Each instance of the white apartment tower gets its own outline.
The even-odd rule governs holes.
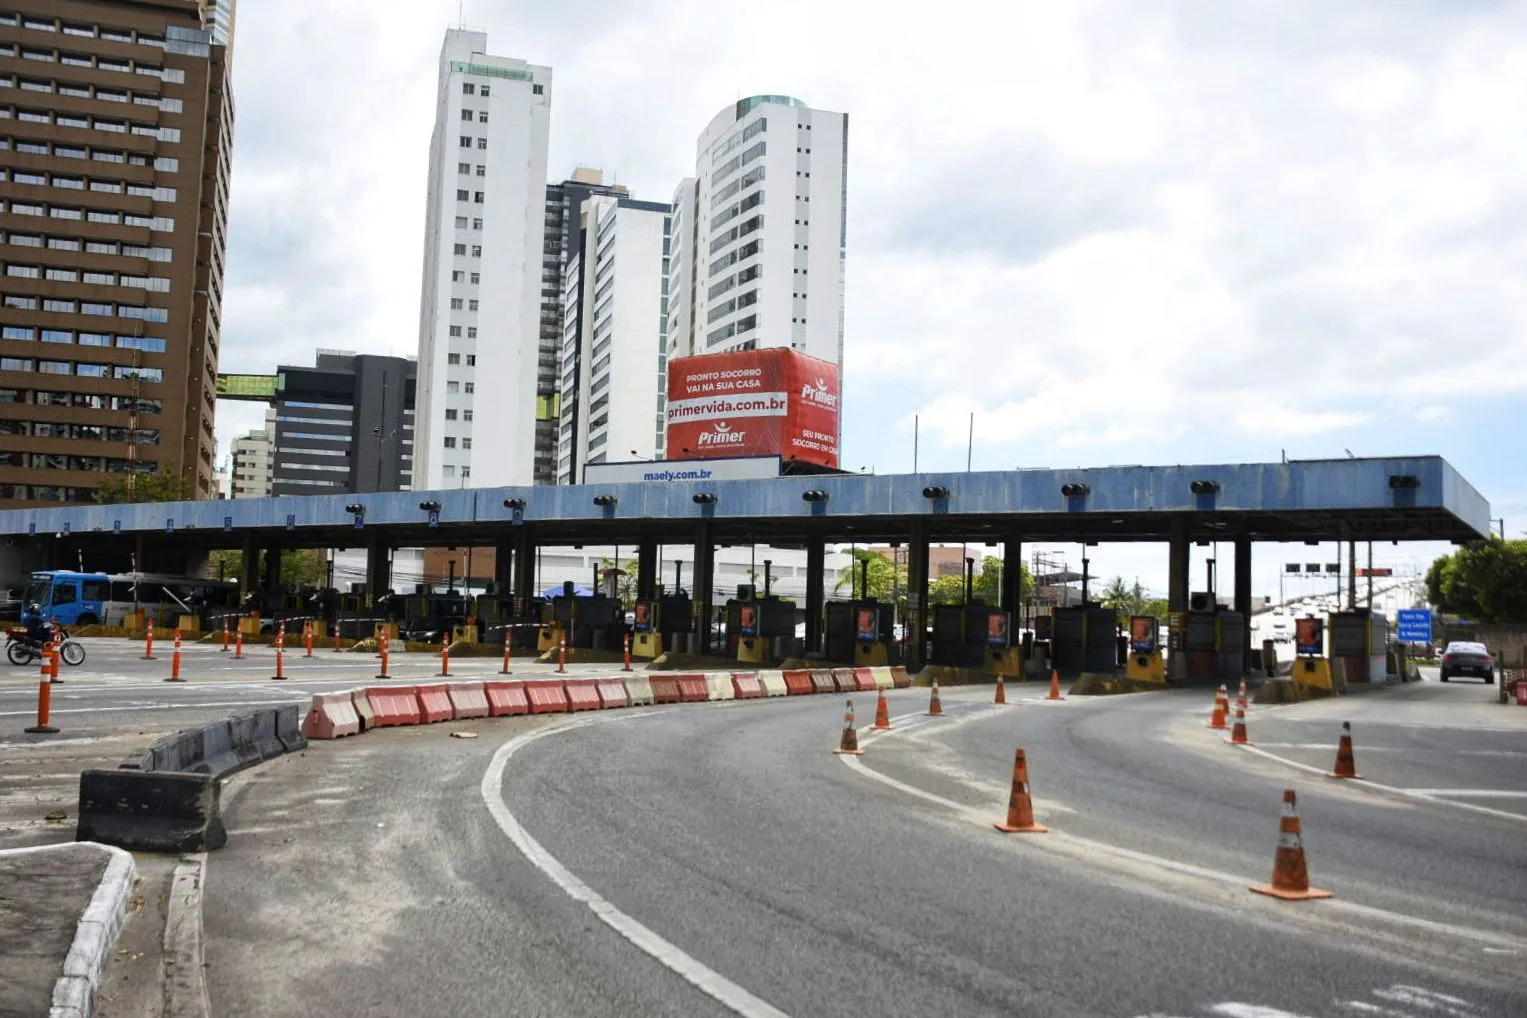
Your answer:
[[[413,476],[414,489],[532,484],[536,434],[539,331],[543,302],[558,300],[556,292],[542,293],[542,269],[551,78],[551,69],[488,54],[486,33],[450,28],[441,51],[436,122],[431,142],[420,325]],[[491,454],[473,459],[473,436],[491,436]]]
[[[617,195],[595,195],[584,198],[577,229],[569,232],[578,239],[564,266],[560,436],[557,481],[579,484],[585,464],[656,458],[663,446],[669,254],[672,209],[667,204],[641,201]]]
[[[674,196],[674,239],[669,285],[672,312],[668,346],[669,357],[787,346],[842,366],[846,209],[847,115],[813,109],[788,96],[762,95],[743,99],[719,113],[699,137],[695,177],[682,180]]]

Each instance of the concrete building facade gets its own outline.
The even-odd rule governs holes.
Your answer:
[[[410,359],[319,350],[314,367],[279,367],[274,423],[274,494],[323,494],[407,490],[412,480],[417,365]]]
[[[0,10],[0,291],[0,506],[91,501],[95,486],[112,475],[180,474],[193,498],[214,498],[214,422],[234,110],[228,81],[233,0],[10,0]]]
[[[597,194],[584,200],[581,212],[580,247],[571,252],[565,266],[564,333],[561,355],[561,408],[558,482],[581,483],[583,466],[592,463],[658,458],[663,446],[667,313],[666,280],[672,209],[665,204]]]
[[[674,357],[785,346],[842,365],[844,274],[846,250],[847,114],[816,110],[789,96],[763,95],[743,99],[721,111],[698,137],[695,175],[680,182],[674,196],[675,241],[669,283],[673,323],[669,334],[668,355]]]
[[[554,373],[554,363],[542,371],[540,335],[543,302],[555,299],[543,289],[547,154],[552,76],[549,68],[488,54],[486,33],[450,28],[440,55],[436,121],[431,143],[418,359],[418,411],[415,474],[417,486],[427,488],[528,484],[534,482],[540,376]],[[473,457],[474,437],[492,436],[492,456]]]
[[[229,497],[239,499],[264,498],[273,494],[273,457],[275,440],[276,412],[274,407],[267,409],[265,427],[234,439],[231,444],[231,460]]]

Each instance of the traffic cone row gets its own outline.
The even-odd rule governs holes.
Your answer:
[[[1052,670],[1052,674],[1051,685],[1047,700],[1056,701],[1066,699],[1061,694],[1058,670]]]
[[[855,718],[852,700],[848,699],[847,703],[843,729],[839,748],[833,751],[836,755],[863,755],[863,750],[859,749],[855,727]]]
[[[997,678],[994,700],[994,704],[1003,705],[1007,703],[1004,677],[999,674]]]
[[[875,721],[873,726],[875,730],[890,730],[892,726],[889,716],[888,703],[884,690],[879,690]]]
[[[1327,777],[1342,779],[1361,779],[1361,775],[1356,772],[1352,740],[1350,722],[1343,722],[1334,770]]]
[[[1248,736],[1245,714],[1246,707],[1237,705],[1234,724],[1231,731],[1231,735],[1228,741],[1233,745],[1251,745]]]
[[[1241,708],[1246,708],[1249,706],[1248,695],[1248,688],[1244,677],[1239,684],[1239,691],[1237,701],[1237,706]]]
[[[927,713],[931,716],[942,716],[944,712],[941,705],[938,681],[935,676],[931,682],[930,705]]]
[[[1271,882],[1266,885],[1255,885],[1250,888],[1255,892],[1285,900],[1306,900],[1332,897],[1332,891],[1311,888],[1309,880],[1306,860],[1302,844],[1302,830],[1296,807],[1296,795],[1294,789],[1285,789],[1283,797],[1283,805],[1279,836]]]
[[[1217,691],[1212,715],[1208,728],[1215,730],[1225,730],[1229,727],[1228,723],[1229,703],[1225,685],[1221,684]]]
[[[1049,829],[1035,821],[1031,799],[1025,749],[1021,748],[1016,749],[1008,810],[1006,822],[993,824],[995,828],[1006,833],[1044,833]]]

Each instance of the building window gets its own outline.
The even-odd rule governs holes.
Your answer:
[[[472,164],[464,162],[458,164],[458,173],[463,174],[470,174],[472,165]]]
[[[459,383],[456,381],[447,381],[446,386],[446,392],[449,394],[453,394],[459,392]]]
[[[488,123],[488,114],[485,110],[478,113],[477,122],[480,123]]]
[[[533,94],[538,95],[544,94],[544,86],[538,82],[532,85]]]
[[[461,148],[472,148],[472,138],[469,136],[460,136],[459,141]]]
[[[463,109],[461,112],[461,119],[466,122],[471,122],[473,119],[473,111],[469,109]]]
[[[478,150],[486,150],[488,146],[487,145],[487,138],[478,138],[476,146]]]
[[[466,357],[466,366],[476,366],[476,354],[468,354]]]
[[[475,299],[470,299],[468,302],[468,310],[474,312],[479,311],[479,300]]]
[[[472,229],[476,231],[481,231],[483,228],[483,219],[479,218],[474,218],[472,221]]]
[[[473,199],[474,203],[483,204],[485,200],[485,192],[478,191],[474,192]]]
[[[482,247],[479,245],[473,245],[471,249],[471,256],[475,258],[481,257],[482,253]]]
[[[477,338],[477,327],[473,326],[469,326],[467,329],[467,338],[473,339]],[[468,363],[475,363],[475,354],[473,360]]]
[[[468,222],[467,217],[459,216],[455,218],[455,228],[460,229],[466,229],[468,226]]]
[[[448,332],[450,337],[457,338],[461,337],[461,326],[449,326]]]
[[[456,201],[465,201],[469,200],[470,192],[464,189],[458,189],[456,192]]]
[[[462,419],[466,422],[471,422],[473,419],[474,411],[470,409],[462,410]],[[469,389],[470,392],[471,383],[468,383]]]
[[[472,95],[475,91],[475,87],[473,83],[468,82],[463,84],[463,94]]]
[[[444,412],[444,419],[447,421],[453,421],[457,420],[457,410],[448,408]]]
[[[461,449],[468,450],[472,448],[472,439],[465,437],[461,439]]]
[[[472,272],[470,275],[470,283],[474,285],[480,284],[480,273],[476,272]]]
[[[479,93],[482,97],[490,97],[490,86],[486,84],[480,86]]]
[[[448,436],[443,438],[443,448],[452,449],[456,448],[456,438]],[[448,416],[447,419],[449,419],[452,412],[447,411]]]
[[[455,244],[453,247],[453,255],[463,256],[467,254],[466,244]]]
[[[467,394],[471,394],[475,393],[475,382],[466,382],[464,385],[464,392]],[[471,410],[466,411],[466,419],[471,420]]]
[[[485,177],[486,167],[480,164],[476,166],[476,176],[481,177]]]
[[[459,353],[449,353],[447,361],[448,365],[460,365],[461,356]]]
[[[459,298],[451,298],[449,304],[451,310],[463,310],[463,299]]]

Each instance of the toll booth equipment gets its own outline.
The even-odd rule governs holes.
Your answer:
[[[575,584],[568,580],[564,585],[563,593],[552,599],[552,621],[557,628],[566,633],[568,646],[589,649],[614,649],[622,646],[623,623],[618,601],[601,593],[586,595],[575,595]]]
[[[1184,640],[1187,657],[1187,677],[1190,681],[1205,682],[1239,679],[1245,675],[1246,655],[1245,614],[1219,607],[1211,594],[1193,594],[1192,603],[1206,606],[1199,610],[1191,610],[1187,613]]]
[[[1295,619],[1295,655],[1291,677],[1296,684],[1331,690],[1335,689],[1329,661],[1325,655],[1326,650],[1325,625],[1323,618],[1306,617]]]
[[[1158,620],[1153,616],[1131,616],[1128,637],[1128,655],[1126,665],[1126,678],[1136,681],[1165,684],[1166,680],[1165,664],[1160,645]]]
[[[1333,613],[1329,616],[1329,656],[1333,664],[1340,660],[1342,677],[1346,683],[1383,682],[1386,677],[1386,652],[1388,636],[1388,621],[1386,617],[1366,609],[1358,609],[1353,611]]]
[[[1000,613],[988,616],[988,627],[986,655],[986,670],[992,674],[1016,678],[1022,677],[1024,654],[1028,644],[1021,639],[1018,645],[1014,645],[1010,637],[1009,616]]]
[[[1055,608],[1051,628],[1051,661],[1054,670],[1063,674],[1072,675],[1088,672],[1111,674],[1116,670],[1118,618],[1113,610],[1094,605]]]
[[[894,640],[894,605],[870,598],[855,600],[828,601],[824,610],[824,656],[828,661],[852,663],[859,667],[873,667],[891,664],[891,650]]]
[[[980,668],[985,667],[992,625],[1006,626],[1002,610],[978,600],[973,600],[961,605],[940,605],[933,608],[932,643],[932,663],[946,666]],[[998,621],[994,623],[993,616],[997,616]]]
[[[633,606],[633,636],[632,657],[649,659],[657,657],[672,646],[673,634],[690,633],[693,624],[691,599],[686,593],[660,595],[654,599],[638,599]]]
[[[795,609],[794,603],[771,595],[756,597],[753,585],[745,584],[737,587],[737,597],[726,601],[725,610],[728,655],[744,662],[759,663],[769,659],[787,656],[776,652],[775,642],[781,638],[793,638],[795,629],[794,617]]]

